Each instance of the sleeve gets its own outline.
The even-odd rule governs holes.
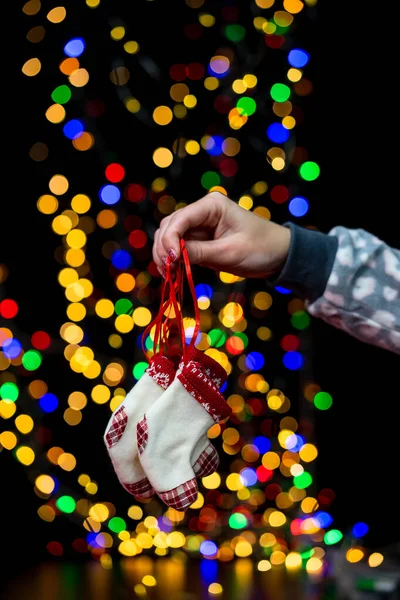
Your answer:
[[[291,229],[291,241],[287,259],[281,272],[275,281],[269,280],[271,285],[286,287],[305,299],[308,311],[313,315],[367,343],[382,347],[400,355],[400,250],[393,249],[376,237],[361,229],[354,230],[339,226],[334,228],[328,235],[288,223],[284,224]]]
[[[338,248],[324,293],[317,299],[308,301],[307,310],[313,315],[367,343],[381,347],[400,355],[400,250],[393,249],[376,237],[361,229],[353,230],[338,226],[330,232],[328,237],[335,237],[338,241]]]

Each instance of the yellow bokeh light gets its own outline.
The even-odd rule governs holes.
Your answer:
[[[86,3],[88,7],[92,8],[96,8],[100,4],[100,0],[86,0]]]
[[[150,311],[150,310],[145,307],[139,307],[134,310],[132,317],[133,316],[134,323],[141,327],[144,327],[149,324],[152,319],[152,315]]]
[[[32,58],[25,62],[23,66],[22,67],[22,72],[27,76],[32,77],[36,75],[40,72],[41,68],[41,63],[39,59],[37,58]]]
[[[95,310],[97,315],[102,318],[108,318],[114,314],[114,305],[111,300],[107,299],[101,299],[96,303]]]
[[[19,461],[20,462],[24,465],[27,466],[31,465],[34,461],[35,457],[35,454],[31,447],[25,446],[20,446],[16,451],[16,456]]]
[[[243,539],[238,542],[235,547],[235,552],[236,556],[241,557],[246,557],[251,555],[253,550],[251,544],[247,541]]]
[[[256,293],[253,300],[254,306],[260,310],[267,310],[272,304],[272,298],[270,294],[266,292],[260,292]]]
[[[107,402],[110,398],[111,397],[111,393],[108,387],[102,384],[98,384],[92,389],[91,396],[93,400],[96,404],[103,404]]]
[[[40,11],[41,5],[41,4],[40,0],[29,0],[29,1],[25,3],[22,9],[23,13],[27,15],[32,16],[36,14]]]
[[[282,124],[286,129],[290,130],[294,128],[296,124],[296,123],[295,119],[291,116],[287,116],[282,119]]]
[[[55,175],[50,179],[49,184],[49,188],[52,193],[56,195],[62,195],[66,193],[69,187],[69,183],[66,177],[62,175]]]
[[[39,517],[43,520],[47,522],[52,522],[55,518],[56,515],[54,509],[50,506],[45,504],[40,507],[39,508],[37,512],[38,512]]]
[[[216,582],[215,583],[211,583],[208,587],[208,593],[211,595],[218,595],[222,594],[223,590],[223,589],[222,585]]]
[[[215,77],[206,77],[204,81],[204,87],[209,90],[212,91],[218,88],[219,86],[219,80]]]
[[[122,555],[127,556],[134,556],[137,554],[138,550],[137,546],[134,540],[128,539],[130,540],[125,540],[121,542],[118,548],[118,550]]]
[[[157,585],[157,581],[156,581],[155,577],[154,577],[150,575],[146,575],[142,578],[142,582],[145,586],[152,587],[153,587]]]
[[[286,522],[286,518],[285,514],[280,511],[273,511],[269,516],[269,524],[273,527],[279,527],[283,526]]]
[[[54,124],[56,124],[60,123],[65,119],[66,113],[65,109],[62,105],[58,104],[52,104],[46,111],[45,115],[48,121]]]
[[[65,7],[60,6],[52,9],[47,15],[47,19],[51,22],[55,24],[62,22],[65,19],[66,15],[66,11]]]
[[[384,557],[381,553],[375,552],[370,555],[368,559],[368,563],[370,567],[374,568],[379,566],[384,561]]]
[[[67,314],[68,318],[72,321],[78,322],[84,319],[86,315],[86,308],[82,303],[76,302],[77,303],[70,304],[67,308]]]
[[[316,459],[318,455],[318,451],[315,445],[308,443],[303,445],[299,452],[300,458],[305,462],[310,462]]]
[[[229,490],[233,491],[237,491],[243,489],[244,487],[243,481],[238,473],[232,473],[230,474],[229,474],[226,480],[226,485]]]
[[[255,0],[256,3],[259,7],[264,9],[272,7],[275,1],[276,0]]]
[[[314,512],[318,509],[319,504],[317,500],[315,498],[311,497],[307,497],[302,500],[300,507],[301,506],[302,511],[307,514]]]
[[[247,90],[247,86],[243,80],[241,79],[236,79],[232,84],[232,88],[235,93],[239,94],[243,94]]]
[[[63,417],[66,423],[71,426],[76,426],[81,422],[82,418],[82,413],[78,410],[79,411],[71,409],[73,408],[69,408],[64,411]]]
[[[68,398],[68,405],[69,405],[71,409],[78,411],[78,410],[82,410],[87,404],[87,398],[85,394],[79,391],[75,391],[70,394]]]
[[[16,446],[17,442],[17,438],[15,434],[13,432],[9,431],[3,431],[0,435],[0,445],[7,449],[7,450],[11,450]],[[15,404],[11,404],[13,405],[9,405],[14,407],[14,413],[15,411]]]
[[[197,141],[193,140],[187,140],[185,144],[185,149],[188,154],[192,155],[196,155],[200,150],[200,145]]]
[[[272,395],[268,397],[267,401],[268,405],[271,410],[278,410],[283,405],[284,399],[285,398],[279,398],[281,397],[274,395]]]
[[[82,248],[86,243],[86,235],[82,230],[78,229],[74,229],[74,230],[69,232],[66,237],[66,243],[72,248]]]
[[[285,565],[287,569],[291,569],[295,570],[301,568],[302,564],[302,559],[299,553],[295,552],[290,552],[286,557],[285,561]]]
[[[21,433],[26,434],[31,432],[34,426],[34,422],[32,418],[28,415],[24,414],[20,414],[15,420],[15,424],[17,428]]]
[[[77,267],[82,266],[85,260],[85,253],[80,249],[71,249],[66,252],[65,257],[65,262],[71,266],[73,267]]]
[[[307,561],[306,566],[306,571],[311,574],[317,574],[321,571],[323,567],[323,563],[322,560],[316,557],[312,557]]]
[[[79,276],[76,270],[71,268],[66,268],[61,270],[58,276],[58,281],[63,287],[67,287],[71,284],[77,281],[78,281]]]
[[[75,468],[76,464],[76,460],[74,456],[70,453],[63,453],[59,456],[58,460],[58,464],[63,470],[67,471],[71,471]]]
[[[4,419],[8,419],[12,417],[15,414],[16,410],[16,404],[13,402],[7,402],[3,400],[0,400],[0,416]]]
[[[178,548],[184,546],[186,539],[183,533],[182,533],[178,531],[173,531],[167,536],[166,541],[169,547],[176,548]]]
[[[55,483],[53,479],[53,478],[48,475],[41,475],[36,478],[35,482],[35,486],[36,486],[38,490],[44,494],[51,494],[53,491],[55,487]]]
[[[278,454],[274,452],[268,452],[263,455],[262,459],[262,463],[265,468],[271,470],[273,470],[279,467],[280,463],[280,458]]]
[[[283,5],[284,9],[288,12],[292,14],[296,14],[300,12],[304,7],[304,3],[300,0],[284,0]]]
[[[256,86],[258,81],[256,76],[252,74],[246,74],[243,78],[243,80],[247,88],[252,88]]]
[[[170,93],[171,98],[177,102],[182,102],[185,96],[189,95],[189,89],[187,85],[182,83],[178,83],[171,86]]]
[[[199,491],[198,494],[197,498],[190,506],[191,509],[197,509],[201,508],[204,504],[204,496]]]
[[[38,210],[44,214],[53,214],[57,210],[58,206],[58,201],[56,197],[51,195],[46,194],[40,197],[37,202],[37,206]]]
[[[119,290],[125,292],[129,292],[133,290],[135,286],[135,279],[131,274],[127,273],[122,273],[117,277],[116,281],[116,285]]]
[[[100,503],[96,503],[90,508],[89,512],[89,516],[94,520],[98,522],[102,522],[106,521],[109,517],[109,509],[105,505]]]
[[[125,99],[125,105],[128,111],[134,114],[138,112],[141,108],[141,104],[140,103],[136,98],[132,97]]]
[[[90,209],[91,205],[91,201],[89,197],[87,195],[83,194],[78,194],[73,197],[71,202],[71,206],[74,211],[79,214],[83,214],[85,213]]]
[[[346,553],[346,559],[351,563],[355,563],[359,562],[363,559],[364,555],[364,551],[359,548],[350,548]]]
[[[153,119],[158,125],[162,125],[163,126],[169,124],[172,120],[173,116],[173,112],[172,111],[169,107],[164,105],[159,105],[153,112]]]
[[[115,27],[111,30],[110,35],[112,39],[117,41],[123,39],[123,38],[125,35],[125,28],[122,26],[118,26],[116,27]]]
[[[206,13],[208,14],[202,13],[204,14],[199,14],[199,21],[203,27],[212,27],[215,23],[215,18],[213,15]]]
[[[252,196],[244,195],[239,200],[238,204],[243,208],[247,210],[250,210],[253,206],[253,199],[250,197]]]
[[[120,315],[118,315],[115,320],[115,328],[121,333],[127,333],[131,331],[133,329],[134,325],[134,321],[132,317],[132,316],[124,314]]]
[[[272,568],[271,564],[268,560],[262,559],[264,560],[259,561],[257,565],[257,569],[262,572],[266,572],[270,570]]]
[[[202,477],[202,482],[205,488],[208,489],[217,489],[221,483],[221,479],[220,475],[216,472],[214,472],[214,473],[206,477]]]
[[[292,82],[296,82],[300,80],[302,76],[302,71],[298,69],[294,68],[290,68],[288,71],[287,75],[288,79]]]
[[[129,41],[124,44],[124,50],[129,54],[134,54],[138,52],[140,48],[138,42],[131,40],[133,41]]]
[[[69,77],[69,82],[75,87],[82,87],[86,85],[88,83],[89,79],[89,74],[87,70],[83,68],[79,68],[71,73]]]
[[[163,147],[160,147],[154,151],[153,156],[153,160],[156,165],[161,168],[165,168],[170,166],[173,160],[173,155],[171,151],[167,148]]]

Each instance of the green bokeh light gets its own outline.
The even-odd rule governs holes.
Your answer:
[[[294,484],[297,488],[302,489],[304,489],[311,485],[311,484],[313,480],[311,475],[305,471],[299,475],[294,477]]]
[[[312,161],[308,161],[304,163],[300,167],[299,171],[300,175],[304,180],[309,181],[313,181],[318,178],[318,177],[320,173],[320,168],[317,163],[316,163]]]
[[[234,513],[230,515],[229,520],[229,526],[233,529],[240,529],[244,528],[248,525],[246,517],[243,514],[239,513]]]
[[[310,316],[304,311],[296,311],[291,317],[291,325],[297,329],[302,330],[306,329],[309,325],[310,323]]]
[[[19,394],[19,390],[17,386],[17,385],[12,382],[7,382],[3,384],[2,384],[0,388],[0,396],[2,399],[14,402],[17,400]]]
[[[208,190],[211,188],[220,184],[220,177],[217,172],[210,171],[206,171],[201,178],[201,183],[204,188]]]
[[[333,401],[332,397],[329,393],[321,391],[320,390],[315,396],[313,400],[314,404],[317,408],[321,410],[325,410],[329,409],[332,405]]]
[[[61,85],[54,89],[54,90],[51,95],[52,100],[56,103],[60,104],[64,104],[68,102],[70,100],[72,93],[70,89],[67,85]]]
[[[343,534],[338,530],[334,529],[327,532],[324,537],[324,542],[328,545],[332,545],[337,543],[343,538]]]
[[[248,116],[253,115],[256,110],[257,106],[255,101],[253,98],[247,97],[246,96],[240,98],[237,103],[236,106],[241,114],[241,115]]]
[[[70,496],[65,495],[58,498],[56,502],[56,506],[60,511],[64,513],[69,514],[73,513],[76,507],[76,503],[74,499]]]
[[[125,530],[126,528],[126,523],[122,518],[118,517],[112,517],[108,523],[108,526],[110,530],[116,533],[120,533],[120,532]]]
[[[225,34],[227,38],[231,41],[236,42],[238,42],[244,39],[246,33],[246,29],[243,26],[235,24],[230,24],[225,27]]]
[[[272,87],[270,91],[271,96],[275,101],[280,102],[284,102],[288,100],[290,96],[291,91],[289,87],[288,86],[284,84],[277,83],[272,86]]]
[[[22,363],[25,369],[31,371],[36,370],[41,365],[42,361],[42,356],[38,351],[34,350],[29,350],[23,355],[22,359]]]
[[[208,336],[210,340],[210,345],[218,348],[219,347],[223,346],[227,338],[227,337],[226,333],[219,329],[213,329],[208,332]]]
[[[128,299],[123,298],[118,300],[115,304],[115,313],[118,315],[127,314],[131,311],[133,306],[132,302]]]
[[[138,362],[133,368],[133,375],[138,381],[144,373],[148,366],[149,366],[147,362]]]

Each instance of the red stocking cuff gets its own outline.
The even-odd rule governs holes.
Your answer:
[[[150,364],[146,371],[154,380],[156,383],[164,389],[167,389],[172,382],[175,376],[175,368],[172,362],[168,357],[160,355],[156,355],[151,358]]]
[[[189,349],[187,356],[187,365],[191,362],[197,363],[198,368],[204,372],[208,378],[212,380],[219,389],[227,379],[227,371],[216,361],[210,356],[199,350],[193,346]]]
[[[182,372],[178,373],[178,377],[182,384],[191,396],[195,398],[210,415],[214,421],[218,422],[230,416],[231,409],[212,381],[206,377],[204,373],[200,370],[196,364],[192,363],[184,366]]]

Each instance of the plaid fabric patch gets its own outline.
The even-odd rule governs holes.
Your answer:
[[[210,443],[200,455],[193,467],[196,476],[200,478],[209,476],[216,471],[219,465],[219,458],[218,453],[214,446]]]
[[[194,478],[169,491],[158,493],[159,496],[167,506],[175,508],[177,510],[184,511],[196,500],[198,491],[196,479]]]
[[[144,416],[142,420],[138,422],[137,427],[137,445],[139,453],[140,454],[142,454],[147,444],[148,438],[148,426],[146,416]]]
[[[134,498],[149,498],[153,496],[155,492],[147,478],[143,478],[143,479],[136,483],[123,483],[123,487],[130,493],[136,497]]]
[[[118,442],[121,438],[124,432],[127,425],[128,419],[127,413],[125,411],[125,407],[121,406],[115,413],[113,418],[109,429],[105,436],[108,447],[110,448]]]

